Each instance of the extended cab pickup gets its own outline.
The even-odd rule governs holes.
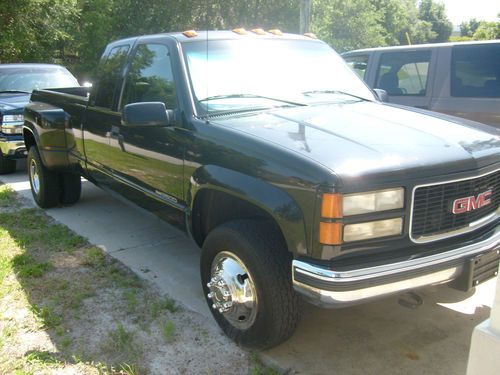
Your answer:
[[[25,111],[24,139],[28,150],[28,170],[33,196],[41,208],[77,202],[81,189],[80,176],[141,206],[186,231],[201,248],[201,284],[216,321],[230,338],[247,347],[264,348],[279,344],[293,333],[298,320],[298,295],[324,307],[340,307],[427,285],[451,282],[464,291],[495,275],[499,264],[500,140],[497,128],[418,109],[406,109],[380,102],[329,46],[308,36],[238,31],[163,34],[119,40],[108,45],[102,57],[94,87],[35,91]]]

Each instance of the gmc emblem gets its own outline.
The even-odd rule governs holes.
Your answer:
[[[491,204],[491,200],[492,190],[488,190],[479,194],[476,198],[476,196],[472,196],[461,198],[454,200],[452,210],[453,214],[459,214],[471,211],[480,208],[489,204]]]

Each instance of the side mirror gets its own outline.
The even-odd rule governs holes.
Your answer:
[[[381,102],[389,102],[389,97],[388,92],[382,89],[375,88],[373,90],[378,98]]]
[[[167,110],[164,103],[158,102],[142,102],[140,103],[134,103],[126,105],[123,109],[122,114],[122,125],[129,127],[154,127],[169,126],[175,124],[175,114],[173,110]]]

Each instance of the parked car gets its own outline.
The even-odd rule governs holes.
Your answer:
[[[376,48],[351,51],[342,55],[350,67],[372,88],[378,88],[387,91],[391,103],[406,105],[430,110],[474,120],[500,128],[500,40],[492,41],[448,43]]]
[[[29,101],[31,93],[34,89],[41,89],[53,87],[72,87],[78,85],[76,78],[66,69],[60,65],[42,64],[0,64],[0,174],[12,173],[16,168],[16,160],[22,158],[26,158],[26,151],[23,140],[22,133],[22,126],[24,122],[23,112],[25,106]]]
[[[437,114],[430,116],[412,108],[404,109],[382,103],[327,44],[310,37],[239,29],[232,31],[188,32],[135,37],[110,43],[103,54],[93,88],[35,90],[25,110],[24,140],[28,149],[28,170],[33,197],[41,208],[78,202],[81,190],[80,176],[141,206],[187,232],[202,249],[200,267],[203,291],[216,321],[228,336],[245,347],[269,348],[289,338],[298,323],[298,296],[324,307],[342,307],[418,287],[452,281],[464,291],[494,276],[499,264],[500,142],[498,129],[470,121]]]

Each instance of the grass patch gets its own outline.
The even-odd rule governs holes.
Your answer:
[[[166,311],[173,313],[177,312],[179,309],[179,307],[175,301],[171,298],[167,296],[166,296],[156,300],[155,300],[150,303],[150,307],[151,315],[153,318],[157,318],[161,315]]]
[[[276,370],[270,367],[264,365],[260,359],[257,353],[253,352],[250,356],[250,360],[252,365],[250,372],[251,375],[280,375],[280,373]]]
[[[31,310],[38,318],[40,322],[44,328],[54,328],[60,325],[62,321],[62,317],[56,313],[52,307],[46,306],[40,306],[32,305]]]
[[[163,325],[162,332],[164,338],[167,343],[171,343],[175,341],[175,333],[176,331],[174,323],[170,320],[169,320]]]
[[[6,185],[0,185],[0,207],[8,207],[16,205],[17,201],[16,200],[16,194],[13,189]]]
[[[15,256],[12,260],[12,266],[16,272],[20,277],[27,278],[31,277],[36,278],[42,277],[46,272],[52,268],[51,264],[47,262],[37,262],[31,255],[25,254],[20,254]]]

